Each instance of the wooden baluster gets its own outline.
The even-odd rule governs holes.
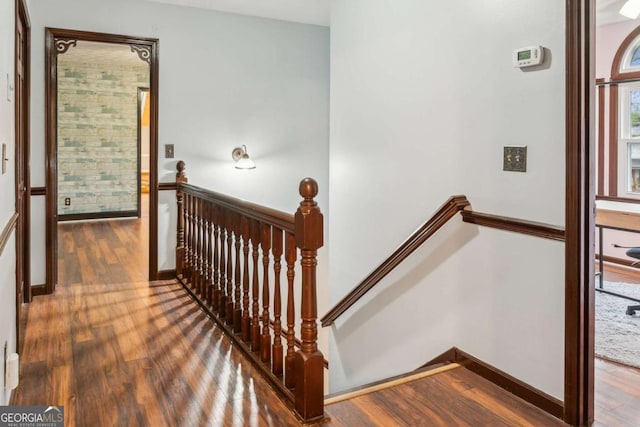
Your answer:
[[[219,208],[220,234],[220,274],[219,293],[218,314],[220,318],[224,318],[226,313],[226,298],[227,300],[226,291],[226,268],[225,245],[227,231],[225,219],[228,213],[224,208]]]
[[[194,285],[196,294],[201,295],[202,271],[202,259],[203,261],[202,252],[203,251],[202,244],[202,199],[198,198],[196,200],[196,218],[195,222],[196,230],[196,253],[195,266],[196,264],[194,279]]]
[[[188,282],[191,287],[193,287],[193,275],[195,267],[195,258],[196,254],[195,239],[195,203],[196,199],[195,195],[190,197],[189,210],[190,214],[189,218],[190,238],[189,265],[189,273]]]
[[[200,296],[202,301],[206,301],[206,257],[207,249],[206,226],[206,203],[202,198],[200,201],[200,221],[201,237],[200,246],[201,247],[200,254],[201,254],[200,261]]]
[[[197,197],[191,197],[191,215],[190,219],[191,237],[190,265],[190,284],[192,289],[195,289],[195,278],[197,270],[197,210],[196,206],[197,202]]]
[[[317,182],[310,178],[306,178],[300,183],[299,191],[303,199],[295,215],[295,228],[296,246],[301,250],[302,282],[301,309],[301,348],[296,352],[294,364],[296,381],[294,394],[295,400],[295,410],[303,420],[309,420],[323,416],[323,383],[324,357],[317,347],[317,299],[316,280],[317,250],[323,246],[323,216],[314,199],[318,192]]]
[[[186,166],[183,160],[177,162],[177,171],[176,176],[177,190],[176,194],[178,218],[177,231],[176,260],[176,274],[179,279],[182,279],[184,274],[185,258],[185,217],[184,194],[181,188],[180,184],[187,183],[188,181],[185,172]]]
[[[220,278],[219,271],[219,237],[220,233],[219,222],[219,214],[220,210],[217,206],[213,206],[213,277],[213,290],[211,298],[211,306],[214,313],[218,313],[220,296],[219,289]]]
[[[233,273],[234,272],[232,254],[233,256],[233,238],[235,237],[234,220],[234,212],[228,210],[228,215],[226,216],[227,234],[227,291],[226,293],[227,297],[225,319],[226,317],[226,324],[233,325],[234,317],[234,310]]]
[[[287,280],[288,284],[287,299],[287,330],[286,335],[287,349],[285,361],[285,386],[291,389],[295,387],[295,381],[294,362],[296,349],[295,348],[295,295],[294,291],[295,265],[297,257],[297,250],[295,242],[295,236],[287,231],[285,238],[285,257],[287,265]]]
[[[214,206],[209,202],[207,202],[206,216],[207,220],[207,264],[206,262],[207,270],[206,295],[206,304],[210,307],[212,303],[213,281],[213,248],[212,246],[213,242],[212,238],[213,228],[213,212]]]
[[[262,224],[261,230],[262,234],[261,238],[262,258],[263,262],[262,307],[262,327],[261,350],[261,359],[263,363],[269,364],[271,359],[271,341],[270,318],[270,299],[269,276],[269,260],[271,245],[271,226],[268,224]]]
[[[191,199],[191,195],[185,194],[184,200],[185,218],[185,260],[183,268],[183,273],[184,283],[187,284],[189,280],[190,274],[190,261],[191,243],[190,239],[191,237],[190,220],[191,210],[190,205]]]
[[[281,291],[280,287],[281,265],[281,258],[283,251],[283,231],[275,226],[272,233],[272,242],[274,262],[274,296],[273,300],[274,330],[274,339],[272,349],[272,372],[279,377],[283,375],[283,350],[281,334]]]
[[[235,246],[235,258],[234,287],[235,291],[234,302],[234,312],[233,317],[234,333],[240,333],[242,329],[242,292],[241,261],[241,247],[242,223],[240,214],[234,214]]]
[[[202,214],[203,222],[203,269],[202,293],[201,295],[202,301],[206,304],[208,300],[210,277],[210,230],[209,203],[203,200],[203,210]]]
[[[242,326],[241,328],[243,341],[249,342],[250,340],[251,323],[249,305],[249,251],[250,229],[250,220],[243,216],[241,221],[243,245],[243,269],[242,286],[243,290],[242,305]]]
[[[260,347],[260,329],[259,306],[259,278],[258,273],[259,265],[258,263],[259,251],[258,247],[260,243],[260,223],[255,220],[251,222],[251,234],[253,266],[252,296],[252,309],[251,342],[251,349],[255,352],[259,351]]]

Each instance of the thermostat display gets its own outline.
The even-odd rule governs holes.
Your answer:
[[[528,67],[538,65],[542,63],[544,59],[544,48],[541,46],[533,46],[529,47],[521,48],[515,50],[513,54],[513,67],[519,68]]]

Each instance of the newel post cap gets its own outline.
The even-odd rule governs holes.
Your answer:
[[[185,180],[186,182],[186,172],[185,174],[186,167],[186,163],[181,160],[177,162],[176,167],[177,172],[176,173],[176,178]]]
[[[323,246],[323,216],[314,198],[318,195],[318,184],[313,178],[305,178],[300,183],[299,188],[299,192],[303,199],[295,214],[295,226],[296,246],[301,249],[312,250],[316,250]]]

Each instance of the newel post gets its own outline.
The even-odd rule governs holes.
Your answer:
[[[310,178],[305,178],[300,182],[299,191],[303,199],[295,215],[295,232],[296,246],[301,250],[302,282],[301,307],[301,346],[295,355],[294,363],[295,381],[295,410],[302,419],[306,421],[323,416],[324,356],[317,348],[317,303],[316,280],[317,250],[323,246],[323,216],[314,198],[318,195],[318,185],[316,181]]]
[[[184,194],[181,190],[180,184],[188,182],[185,172],[186,167],[185,162],[181,160],[177,164],[176,182],[177,186],[176,194],[178,219],[177,220],[177,236],[176,259],[176,274],[178,277],[182,277],[183,273],[185,257],[185,223],[184,200]]]

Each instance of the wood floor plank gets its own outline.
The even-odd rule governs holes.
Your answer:
[[[348,415],[350,425],[374,426],[381,425],[414,426],[494,426],[498,427],[565,426],[563,422],[523,401],[464,368],[460,367],[455,369],[394,387],[378,391],[349,400],[329,405],[325,408],[331,418],[341,420]],[[382,424],[378,424],[379,420],[384,420]]]
[[[529,411],[531,405],[509,393],[505,396],[504,390],[496,386],[483,378],[477,379],[475,374],[465,369],[451,373],[458,380],[470,383],[484,382],[482,387],[475,386],[471,387],[463,393],[481,407],[486,408],[492,408],[492,412],[499,417],[508,425],[518,425],[532,427],[542,424],[547,425],[547,423],[557,422],[557,420],[547,414],[540,411]]]
[[[430,421],[448,425],[471,426],[480,425],[507,426],[501,418],[496,415],[496,407],[484,408],[478,405],[472,399],[462,398],[465,392],[473,387],[471,383],[461,381],[456,375],[461,369],[451,370],[451,375],[434,376],[432,381],[426,382],[419,381],[408,384],[403,393],[407,393],[407,400],[414,413],[423,411],[425,407],[430,408],[433,417]],[[389,400],[390,395],[384,397]],[[439,396],[435,400],[432,396]]]
[[[596,358],[595,363],[595,425],[601,425],[609,427],[624,427],[640,425],[640,369]],[[640,284],[640,269],[628,269],[605,264],[604,273],[605,280]],[[638,331],[638,339],[640,339],[640,331]]]

